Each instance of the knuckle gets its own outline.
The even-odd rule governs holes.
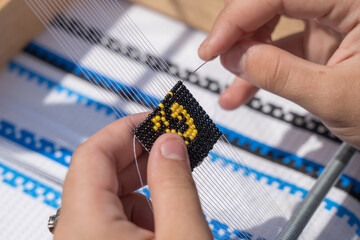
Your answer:
[[[286,88],[286,84],[290,74],[290,67],[285,67],[281,58],[282,57],[278,55],[276,56],[271,56],[273,57],[266,60],[270,62],[270,63],[269,67],[265,68],[263,78],[264,84],[263,88],[272,92],[277,93],[283,93]]]

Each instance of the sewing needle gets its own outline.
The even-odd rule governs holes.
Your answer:
[[[188,76],[186,79],[189,80],[192,75],[197,72],[200,68],[206,64],[209,60],[208,60],[204,62],[198,67],[190,74]]]

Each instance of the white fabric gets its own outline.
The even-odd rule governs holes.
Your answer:
[[[1,72],[0,81],[0,239],[51,239],[52,235],[48,232],[46,224],[48,216],[54,213],[61,204],[60,200],[62,185],[70,159],[67,149],[70,153],[81,143],[97,131],[116,119],[115,114],[108,112],[107,104],[102,95],[94,87],[75,76],[52,66],[27,53],[20,53]],[[217,104],[219,95],[192,84],[186,84],[190,90],[214,121],[254,142],[291,154],[299,158],[324,166],[334,153],[339,143],[317,134],[300,128],[245,106],[230,112],[222,110]],[[140,6],[124,2],[126,12],[142,31],[162,57],[179,66],[180,69],[194,69],[202,63],[197,54],[197,47],[206,36],[204,32],[194,30],[179,22]],[[253,171],[246,181],[260,183],[288,218],[313,184],[314,178],[299,171],[274,162],[250,152],[235,148],[249,167]],[[360,235],[360,202],[343,190],[334,187],[329,193],[303,233],[300,239],[358,239]],[[273,236],[246,235],[245,233],[257,232],[267,224],[254,226],[253,229],[241,229],[242,233],[237,232],[229,222],[224,222],[221,229],[215,223],[217,214],[221,215],[229,209],[239,207],[239,197],[234,194],[229,198],[233,206],[207,209],[211,214],[207,219],[216,239],[273,239]],[[222,88],[230,82],[231,74],[224,70],[218,60],[207,64],[198,71],[199,77],[215,79],[221,83]],[[261,91],[256,95],[264,105],[273,104],[280,106],[285,114],[292,112],[302,115],[308,114],[304,109],[276,96]],[[63,57],[61,48],[51,36],[47,30],[32,41],[38,46]],[[237,160],[233,159],[235,165],[224,165],[221,159],[215,159],[214,163],[205,162],[203,168],[208,164],[220,171],[233,174],[235,179],[242,177],[241,171],[234,171]],[[359,182],[360,158],[358,152],[345,171],[345,175],[352,178],[355,182]],[[101,50],[99,46],[91,46],[87,52],[82,52],[78,61],[85,66],[94,61]],[[130,113],[134,103],[119,101],[112,95],[111,100],[122,106],[123,111]],[[138,72],[141,83],[151,86],[153,77],[145,72]],[[110,78],[115,76],[108,76],[107,65],[98,64],[98,72]],[[214,189],[220,189],[225,179],[220,178]],[[114,55],[117,61],[137,63]],[[273,221],[287,221],[280,216]],[[224,148],[234,148],[223,142]],[[112,33],[110,28],[106,32],[110,37]],[[202,199],[202,201],[215,201],[212,199]],[[229,213],[229,217],[240,218]],[[100,21],[98,28],[104,27]],[[140,79],[145,75],[146,81]],[[82,41],[75,38],[71,41]]]

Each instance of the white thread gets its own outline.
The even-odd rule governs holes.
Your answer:
[[[144,186],[141,174],[138,163],[136,151],[136,145],[135,140],[136,142],[136,137],[134,134],[133,139],[133,147],[134,159],[137,171],[141,185],[142,188],[146,187]],[[147,196],[146,199],[151,210],[153,213],[153,209],[149,199],[148,198]]]

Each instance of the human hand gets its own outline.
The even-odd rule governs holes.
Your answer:
[[[229,88],[223,92],[220,98],[220,105],[226,109],[234,109],[247,101],[261,88],[286,98],[300,105],[316,116],[338,137],[360,149],[360,11],[360,2],[355,0],[346,0],[342,1],[332,0],[320,1],[304,0],[300,1],[286,0],[228,0],[225,7],[218,17],[208,37],[199,48],[199,55],[204,61],[221,54],[222,65],[238,77]],[[295,18],[306,19],[306,28],[304,32],[293,35],[272,43],[270,36],[278,21],[280,14]]]
[[[151,196],[155,219],[144,195],[133,192],[141,186],[134,159],[133,144],[133,136],[128,128],[130,121],[140,122],[147,117],[143,114],[137,114],[119,120],[109,125],[90,138],[75,151],[64,185],[61,213],[54,234],[55,240],[90,239],[138,239],[213,239],[202,211],[194,182],[191,175],[189,161],[186,147],[182,139],[176,134],[165,134],[156,141],[149,155],[136,141],[136,153],[142,178],[147,179]]]

